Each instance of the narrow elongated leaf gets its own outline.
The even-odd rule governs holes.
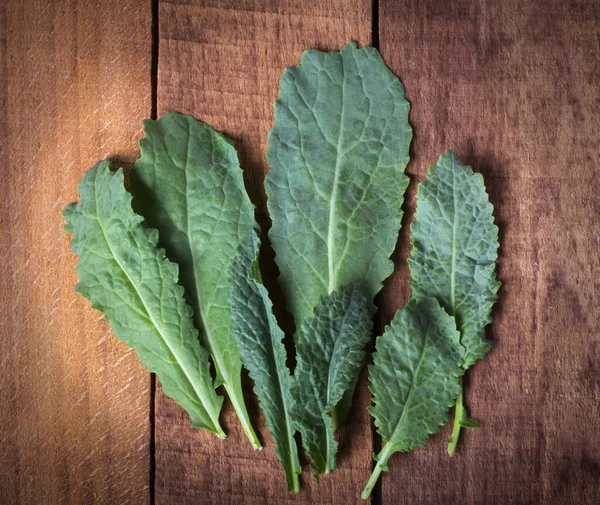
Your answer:
[[[326,53],[314,50],[303,52],[300,66],[286,69],[281,77],[279,98],[275,103],[275,124],[269,135],[267,159],[271,169],[264,182],[273,224],[269,234],[281,275],[280,283],[297,328],[311,314],[321,296],[353,282],[357,283],[368,302],[370,314],[374,313],[373,298],[394,268],[389,258],[394,249],[401,222],[403,195],[408,183],[404,170],[409,159],[409,146],[412,134],[408,121],[409,107],[402,84],[385,65],[378,51],[371,47],[358,48],[354,42],[337,52]]]
[[[276,443],[275,452],[284,467],[288,489],[299,492],[299,476],[301,472],[297,447],[294,437],[295,431],[292,416],[294,401],[290,391],[292,378],[286,364],[286,352],[283,342],[284,334],[278,325],[273,314],[271,301],[267,291],[263,284],[258,264],[259,239],[256,233],[251,233],[245,242],[239,247],[237,257],[231,268],[229,297],[232,310],[232,332],[240,351],[242,361],[255,383],[254,390],[258,397],[266,419],[267,426]]]
[[[448,313],[455,316],[463,345],[466,351],[462,366],[466,369],[491,349],[491,342],[485,339],[484,327],[491,322],[491,312],[500,284],[496,279],[495,270],[498,253],[498,229],[494,222],[493,207],[489,201],[482,175],[473,173],[470,167],[461,164],[454,152],[448,150],[429,171],[427,179],[419,185],[415,220],[411,226],[412,253],[409,262],[412,280],[410,284],[414,298],[435,296]],[[463,395],[458,396],[456,421],[449,447],[450,454],[454,452],[461,426],[474,427],[477,423],[469,418],[462,403]]]
[[[196,326],[200,329],[201,341],[211,354],[217,374],[215,387],[223,383],[247,435],[255,448],[261,448],[250,422],[243,397],[241,382],[241,363],[238,350],[231,335],[231,320],[228,299],[228,274],[233,262],[237,245],[257,226],[254,216],[254,208],[246,193],[236,151],[228,140],[208,125],[188,116],[170,112],[157,121],[144,121],[145,138],[140,141],[141,158],[136,162],[131,176],[135,208],[144,216],[149,225],[159,230],[161,246],[165,247],[168,257],[180,265],[180,281],[185,288],[188,301],[194,309]]]
[[[67,223],[66,231],[74,235],[71,244],[73,251],[80,256],[77,269],[79,280],[76,290],[92,302],[92,307],[104,313],[118,338],[135,348],[142,363],[152,372],[157,373],[160,377],[164,393],[171,397],[187,410],[195,427],[203,427],[224,438],[218,419],[223,399],[215,394],[210,373],[208,352],[200,346],[197,330],[193,327],[192,308],[186,304],[182,288],[178,283],[178,266],[165,258],[164,250],[157,249],[158,231],[143,227],[141,217],[132,211],[130,194],[125,189],[122,169],[112,174],[107,160],[97,164],[86,173],[79,185],[80,201],[66,207],[63,213]]]
[[[354,381],[364,363],[365,357],[364,347],[370,339],[372,325],[367,308],[366,301],[356,283],[341,288],[321,298],[312,317],[306,318],[296,338],[297,361],[294,377],[293,395],[296,401],[295,416],[305,450],[311,459],[311,466],[316,478],[319,473],[328,473],[336,467],[337,442],[334,437],[334,432],[337,427],[334,409],[342,399],[343,395],[354,386]]]
[[[436,300],[432,299],[411,300],[393,319],[391,326],[387,327],[383,335],[377,338],[373,362],[369,369],[374,405],[368,409],[375,419],[378,431],[385,441],[384,449],[376,456],[377,464],[362,496],[365,500],[369,496],[381,472],[386,471],[389,458],[394,452],[411,450],[417,446],[424,446],[428,437],[439,431],[440,426],[447,422],[449,409],[460,390],[458,378],[465,372],[461,365],[464,357],[464,349],[460,343],[460,334],[456,329],[454,318],[448,315]]]

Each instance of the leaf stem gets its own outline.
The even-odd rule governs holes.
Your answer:
[[[461,427],[461,414],[464,408],[463,403],[463,386],[462,375],[459,379],[460,391],[456,399],[455,407],[454,420],[453,428],[451,436],[447,441],[448,446],[447,449],[450,456],[453,456],[455,452],[460,435]]]
[[[382,472],[383,471],[387,471],[387,463],[390,456],[394,452],[392,448],[392,444],[387,443],[383,449],[376,458],[377,462],[369,480],[366,485],[360,497],[364,500],[368,499],[372,492]]]
[[[262,450],[262,446],[257,436],[249,419],[248,413],[245,405],[240,405],[239,399],[241,398],[243,402],[243,396],[241,389],[238,391],[230,391],[229,385],[225,382],[225,387],[233,407],[236,413],[244,431],[254,450]]]
[[[462,427],[469,428],[477,428],[480,426],[478,422],[469,416],[464,405],[462,376],[460,379],[459,377],[460,392],[456,399],[454,424],[452,434],[450,438],[447,442],[448,446],[448,451],[450,456],[454,455]]]
[[[335,467],[336,462],[335,461],[336,459],[335,448],[332,455],[330,451],[331,446],[331,442],[330,437],[333,437],[335,432],[337,428],[338,418],[336,408],[334,408],[331,413],[332,427],[331,431],[328,429],[326,429],[326,445],[325,464],[325,468],[324,473],[329,474]]]
[[[299,476],[295,471],[292,471],[292,477],[291,475],[292,483],[291,490],[296,494],[298,493],[300,489]]]
[[[377,482],[382,471],[382,469],[379,463],[377,463],[366,486],[361,495],[362,500],[367,500],[370,496]]]

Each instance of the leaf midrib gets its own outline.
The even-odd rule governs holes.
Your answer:
[[[335,340],[329,363],[327,390],[327,401],[326,405],[329,405],[330,401],[331,386],[333,370],[333,358],[345,326],[349,311],[345,311],[340,327],[339,337]],[[336,406],[332,406],[331,416],[332,426],[332,430],[326,429],[326,474],[328,469],[330,472],[333,468],[329,468],[330,452],[330,437],[335,429],[334,422],[334,415]],[[351,306],[350,302],[348,305]]]
[[[185,234],[192,262],[192,273],[194,280],[196,301],[203,329],[208,341],[211,355],[227,389],[227,382],[224,377],[229,374],[224,373],[225,368],[220,353],[216,352],[217,348],[213,334],[208,321],[207,315],[204,309],[203,299],[200,293],[200,282],[197,274],[198,270],[196,257],[194,251],[189,215],[188,209],[190,209],[188,187],[189,189],[187,169],[191,146],[192,135],[188,121],[187,126],[188,131],[185,161],[184,166],[179,166],[172,157],[173,162],[183,172],[185,190],[184,195],[186,211],[184,214],[185,218]],[[210,141],[214,142],[212,136]]]
[[[268,302],[270,301],[265,287],[254,279],[254,281],[259,289],[260,295],[264,302],[265,309],[269,326],[270,340],[270,344],[269,348],[271,353],[271,357],[277,373],[277,382],[285,416],[288,449],[290,468],[295,475],[299,474],[299,470],[296,466],[296,461],[293,456],[294,438],[294,432],[290,414],[283,386],[282,374],[284,371],[280,368],[275,347],[277,341],[273,342],[273,333],[281,329],[277,326],[273,327],[274,316]],[[278,344],[282,344],[281,339]]]
[[[407,413],[414,394],[416,378],[417,378],[420,372],[423,362],[426,348],[428,343],[429,337],[429,324],[425,333],[425,337],[419,358],[418,364],[413,375],[413,380],[411,384],[410,390],[402,412],[401,416],[389,442],[389,443],[393,444],[397,444],[399,442],[393,440],[398,436]]]
[[[335,270],[333,264],[333,254],[334,244],[333,236],[335,227],[334,222],[336,217],[335,210],[341,166],[341,161],[343,154],[341,151],[343,135],[345,112],[344,89],[346,81],[344,63],[344,58],[342,53],[341,57],[342,65],[342,90],[341,95],[342,104],[341,111],[340,128],[336,147],[337,153],[336,162],[334,170],[334,176],[332,192],[330,201],[327,245],[328,253],[328,269],[329,275],[328,290],[328,294],[331,294],[335,288]]]
[[[452,244],[451,267],[451,285],[450,283],[451,290],[450,295],[452,314],[454,317],[455,313],[455,292],[456,260],[456,239],[457,217],[456,190],[455,172],[454,162],[452,162],[452,174],[453,180],[452,184],[453,204],[453,213],[452,236]]]
[[[189,189],[187,169],[191,144],[191,133],[188,126],[188,141],[187,145],[185,166],[182,171],[185,181],[185,199],[186,213],[185,211],[186,236],[192,261],[192,274],[194,277],[194,283],[196,287],[196,299],[199,313],[204,331],[209,342],[210,350],[218,368],[218,372],[223,378],[224,383],[226,384],[224,368],[220,352],[216,352],[217,348],[203,305],[203,300],[200,291],[200,284],[197,273],[198,271],[196,258],[194,251],[192,237],[192,232],[190,227],[189,210]]]

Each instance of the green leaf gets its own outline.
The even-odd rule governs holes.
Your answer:
[[[303,52],[300,66],[286,69],[281,77],[279,98],[275,103],[275,124],[269,135],[267,158],[270,168],[265,183],[269,209],[273,224],[269,234],[281,275],[279,281],[298,329],[306,317],[310,316],[321,297],[344,285],[357,283],[368,302],[370,314],[374,314],[373,298],[394,268],[389,258],[394,249],[401,223],[403,195],[408,183],[404,170],[409,159],[409,145],[413,134],[408,121],[409,107],[402,84],[385,65],[378,51],[371,47],[358,48],[354,42],[337,52],[326,53],[314,50]]]
[[[411,226],[412,254],[408,261],[412,279],[410,284],[414,298],[435,296],[448,313],[455,316],[461,336],[461,342],[466,349],[463,367],[467,369],[491,349],[491,342],[485,339],[484,327],[491,322],[491,310],[501,283],[496,280],[495,270],[498,253],[498,229],[494,222],[493,207],[489,201],[482,175],[474,173],[470,167],[461,164],[455,153],[448,151],[440,157],[437,164],[430,167],[427,179],[418,186],[416,218]],[[456,404],[456,422],[449,448],[450,454],[454,452],[461,425],[475,425],[473,420],[461,422],[469,418],[463,406],[461,393]]]
[[[386,471],[389,457],[397,451],[409,451],[418,446],[424,446],[428,437],[438,431],[448,418],[448,411],[460,390],[458,379],[465,372],[461,365],[464,355],[464,349],[460,342],[460,334],[456,329],[454,318],[448,315],[434,298],[428,299],[410,300],[403,310],[398,311],[391,324],[376,341],[376,351],[373,356],[373,363],[369,369],[374,405],[369,408],[379,432],[386,443],[381,452],[375,457],[377,464],[362,496],[364,500],[369,496],[381,472]]]
[[[135,164],[131,177],[135,209],[142,214],[150,226],[159,230],[161,246],[165,248],[168,257],[180,265],[180,281],[186,291],[188,303],[194,308],[195,322],[200,331],[201,342],[210,351],[217,374],[215,387],[224,384],[233,406],[250,441],[255,449],[261,447],[251,425],[244,401],[241,380],[241,363],[238,350],[231,334],[231,318],[228,300],[229,282],[229,271],[234,260],[237,245],[257,226],[254,216],[254,209],[244,188],[243,176],[234,147],[225,137],[206,124],[179,113],[169,113],[157,121],[144,120],[145,138],[140,141],[141,158]]]
[[[412,279],[410,284],[414,298],[435,296],[448,313],[456,317],[458,329],[461,333],[461,342],[466,350],[463,366],[467,368],[491,349],[491,342],[485,339],[484,328],[491,320],[491,308],[497,298],[497,292],[501,283],[496,281],[495,270],[498,247],[498,227],[494,224],[493,207],[489,201],[481,174],[475,174],[470,167],[462,165],[453,151],[447,151],[434,166],[430,167],[428,177],[418,186],[416,219],[411,225],[411,240],[414,248],[408,261]]]
[[[80,256],[76,270],[80,278],[76,290],[92,302],[92,307],[104,313],[118,338],[135,348],[141,361],[150,371],[159,374],[165,394],[171,397],[187,410],[195,427],[203,427],[224,438],[218,419],[223,399],[214,392],[210,373],[208,352],[199,345],[197,330],[193,327],[192,310],[185,302],[182,287],[178,285],[178,266],[165,258],[164,250],[157,249],[158,231],[144,227],[140,216],[134,213],[131,207],[131,197],[125,189],[122,169],[113,174],[110,170],[109,161],[105,160],[88,170],[79,185],[80,201],[67,206],[63,212],[67,225],[64,230],[74,235],[71,244],[73,251]]]
[[[298,492],[301,469],[294,435],[295,431],[292,416],[294,401],[290,391],[292,378],[286,364],[286,352],[283,342],[284,334],[278,325],[273,314],[271,301],[267,291],[263,284],[258,264],[259,238],[253,231],[240,246],[231,270],[229,298],[232,311],[232,332],[240,351],[242,361],[255,383],[254,390],[258,397],[266,419],[266,424],[276,443],[275,453],[284,467],[288,489]]]
[[[297,363],[294,375],[294,386],[292,392],[296,402],[295,417],[305,450],[311,459],[311,466],[316,478],[319,473],[328,473],[334,469],[336,464],[337,443],[334,438],[334,432],[337,426],[337,420],[333,418],[334,410],[346,392],[353,388],[355,380],[365,361],[365,345],[370,339],[372,326],[365,299],[357,285],[353,284],[341,288],[322,298],[315,309],[314,315],[304,320],[296,338]]]

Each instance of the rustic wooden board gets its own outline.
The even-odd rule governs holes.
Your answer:
[[[142,118],[150,114],[151,102],[150,71],[151,51],[150,2],[114,0],[100,3],[78,0],[43,2],[13,0],[0,4],[0,157],[2,164],[0,295],[0,502],[4,504],[143,504],[149,502],[150,376],[140,366],[136,357],[115,339],[109,327],[82,297],[74,293],[76,257],[70,251],[60,212],[67,203],[77,198],[76,185],[84,171],[95,161],[108,155],[129,163],[135,156]]]
[[[0,210],[2,263],[0,267],[0,406],[0,503],[14,504],[149,503],[170,504],[357,503],[371,468],[372,435],[364,377],[347,427],[340,431],[340,467],[317,487],[306,465],[301,495],[290,495],[255,399],[249,390],[248,402],[266,449],[253,453],[228,404],[223,417],[229,437],[224,443],[204,431],[190,429],[187,414],[159,392],[156,402],[156,452],[151,454],[151,388],[149,375],[85,300],[74,293],[76,257],[70,252],[59,211],[77,197],[76,182],[94,161],[109,156],[127,165],[136,158],[141,119],[152,114],[151,8],[159,8],[158,114],[177,109],[207,121],[236,141],[250,194],[264,229],[268,226],[264,191],[266,136],[273,119],[272,107],[283,67],[297,64],[304,48],[338,49],[350,40],[371,43],[372,1],[252,0],[104,1],[66,0],[42,2],[10,0],[0,5],[0,157],[4,172]],[[501,256],[499,275],[504,283],[490,333],[496,349],[468,375],[467,404],[483,428],[464,432],[456,457],[450,459],[444,452],[448,429],[412,454],[394,455],[372,502],[376,504],[594,504],[600,502],[600,371],[600,318],[596,300],[600,287],[600,227],[599,160],[600,4],[592,0],[562,2],[378,0],[378,38],[384,58],[405,84],[415,133],[406,225],[414,209],[416,183],[447,146],[485,176],[500,228]],[[397,271],[384,288],[379,326],[385,325],[408,298],[409,229],[405,225],[395,258]],[[262,263],[284,325],[289,328],[277,289],[272,254],[266,249]]]
[[[412,106],[411,121],[416,131],[410,170],[414,184],[425,176],[427,167],[449,146],[485,177],[500,229],[501,255],[499,277],[504,283],[489,336],[495,343],[495,350],[469,374],[467,398],[471,413],[482,422],[482,429],[464,432],[457,454],[451,460],[444,451],[449,429],[431,440],[428,448],[406,455],[395,455],[390,462],[390,474],[383,477],[382,503],[432,504],[449,503],[482,504],[597,504],[600,499],[600,407],[600,313],[596,305],[600,286],[600,224],[599,161],[600,4],[594,0],[579,2],[464,1],[453,2],[380,0],[379,41],[384,58],[404,83]],[[409,249],[406,227],[395,259],[400,268],[384,290],[385,324],[408,297],[406,259]],[[414,210],[414,197],[408,209]]]
[[[273,122],[272,102],[277,98],[279,77],[286,66],[298,64],[302,51],[308,48],[338,49],[351,39],[367,45],[371,40],[371,1],[362,0],[349,7],[342,0],[320,1],[159,1],[158,115],[174,110],[193,114],[234,139],[239,150],[246,183],[262,224],[267,226],[266,203],[262,183],[267,169],[265,159],[267,134]],[[368,479],[372,443],[370,420],[366,411],[368,398],[364,384],[347,428],[341,431],[341,459],[339,467],[332,475],[323,477],[318,488],[307,467],[302,477],[303,489],[297,498],[287,491],[282,468],[274,455],[272,440],[264,428],[264,419],[259,416],[255,398],[249,393],[248,400],[265,447],[262,452],[253,452],[244,436],[230,407],[226,406],[224,417],[228,438],[224,443],[206,432],[190,429],[188,416],[174,403],[162,395],[157,395],[156,418],[156,504],[220,504],[309,503],[338,504],[359,503],[360,486]],[[265,264],[269,285],[273,289],[275,276],[272,260],[267,253]],[[281,310],[281,299],[278,295],[275,302]]]

